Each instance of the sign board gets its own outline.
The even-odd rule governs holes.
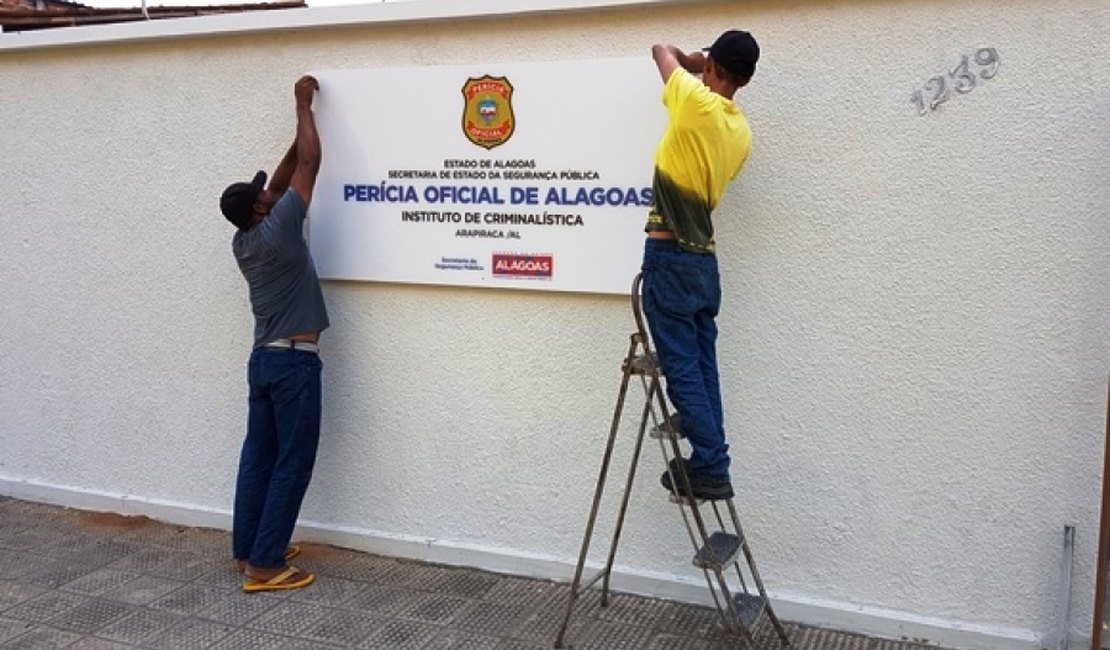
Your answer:
[[[626,294],[641,261],[646,216],[650,202],[654,152],[667,119],[661,100],[662,83],[650,56],[634,59],[345,70],[314,72],[321,85],[314,104],[324,157],[310,212],[309,243],[321,278]]]

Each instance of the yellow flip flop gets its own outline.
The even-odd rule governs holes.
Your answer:
[[[315,580],[315,574],[304,572],[297,568],[290,565],[282,572],[268,580],[259,580],[247,577],[242,585],[243,592],[253,592],[274,591],[296,589],[307,586]],[[301,576],[296,579],[291,579],[297,576]]]
[[[283,560],[287,562],[292,559],[300,555],[302,549],[298,544],[290,544],[283,556]],[[237,569],[239,573],[243,574],[248,560],[237,560]]]

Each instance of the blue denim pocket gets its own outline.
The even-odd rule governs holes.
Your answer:
[[[696,269],[684,268],[680,265],[663,263],[650,272],[651,277],[646,283],[646,291],[651,294],[648,299],[657,308],[678,316],[690,316],[698,310],[703,302],[701,286]]]

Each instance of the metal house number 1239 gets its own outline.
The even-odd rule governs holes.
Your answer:
[[[999,54],[995,48],[984,47],[977,50],[973,56],[964,55],[958,65],[946,75],[938,75],[929,79],[924,86],[913,93],[912,100],[918,108],[919,114],[923,115],[939,106],[950,98],[953,90],[960,94],[967,94],[976,88],[980,79],[989,80],[997,74],[1000,63]]]

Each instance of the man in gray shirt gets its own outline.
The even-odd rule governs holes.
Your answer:
[[[303,76],[294,84],[297,124],[296,138],[266,185],[266,174],[260,170],[251,182],[229,184],[220,199],[221,212],[237,229],[232,241],[233,254],[248,285],[254,321],[254,344],[248,367],[249,395],[248,428],[240,456],[233,515],[233,554],[245,576],[242,589],[249,592],[295,589],[309,585],[316,576],[286,563],[299,549],[289,544],[317,454],[321,413],[321,365],[317,345],[319,333],[330,325],[316,271],[302,231],[321,160],[321,148],[311,106],[318,84],[312,76]]]

